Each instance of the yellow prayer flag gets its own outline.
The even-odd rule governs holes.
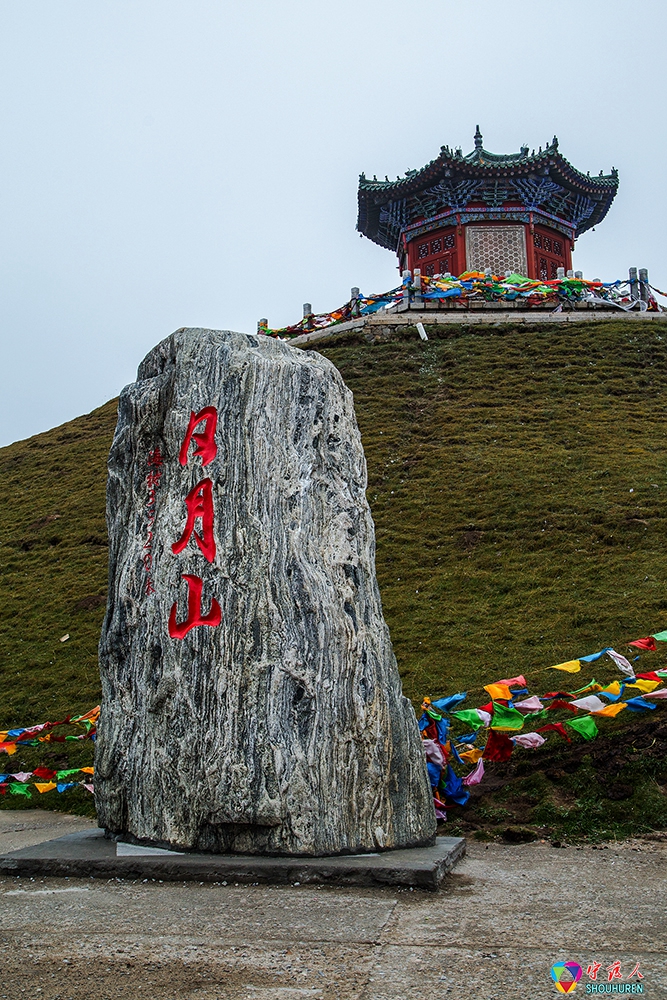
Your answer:
[[[621,686],[619,681],[615,681],[601,689],[604,692],[606,692],[612,695],[620,695],[621,691]]]
[[[495,683],[485,686],[483,689],[489,693],[493,701],[500,700],[511,700],[512,696],[511,692],[508,686],[500,683]]]
[[[616,717],[620,712],[626,708],[626,704],[618,702],[607,705],[604,709],[603,709],[590,713],[594,715],[605,717]]]
[[[79,769],[84,773],[91,774],[95,773],[94,772],[94,768],[92,767],[83,767]]]
[[[471,763],[476,763],[482,757],[484,752],[484,748],[473,748],[458,755],[463,759]]]
[[[631,687],[638,688],[643,693],[649,693],[657,688],[660,682],[644,679],[638,679],[631,684],[627,684],[626,687]]]
[[[57,787],[56,782],[51,781],[49,782],[36,782],[35,786],[41,794],[47,792]]]
[[[570,660],[557,665],[550,667],[550,669],[555,669],[571,673],[579,672],[581,668],[581,664],[580,660]]]
[[[17,747],[15,743],[3,742],[0,745],[0,750],[5,751],[8,755],[12,755],[17,752]]]

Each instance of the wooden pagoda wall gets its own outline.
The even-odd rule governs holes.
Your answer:
[[[544,225],[500,222],[465,223],[460,226],[438,227],[414,237],[406,244],[407,255],[398,256],[400,267],[413,271],[418,268],[426,275],[450,273],[456,277],[470,268],[471,247],[476,247],[476,258],[471,263],[476,268],[492,267],[497,271],[516,270],[519,260],[525,259],[527,277],[540,280],[556,279],[558,268],[572,269],[570,240],[559,232]],[[480,248],[486,235],[488,247],[493,247],[489,263],[480,264]],[[523,254],[518,257],[516,235],[522,231],[525,238]],[[503,257],[503,237],[507,249]]]

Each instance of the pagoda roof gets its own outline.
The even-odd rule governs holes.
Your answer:
[[[542,150],[531,152],[525,145],[518,153],[498,154],[486,151],[478,125],[473,151],[464,156],[461,150],[442,145],[439,155],[420,170],[409,170],[395,181],[370,179],[360,174],[358,194],[359,210],[357,226],[359,232],[381,245],[396,249],[397,222],[402,229],[419,218],[427,218],[446,205],[448,197],[457,201],[450,206],[464,211],[466,203],[486,200],[485,194],[491,186],[496,192],[494,205],[498,206],[498,183],[507,180],[508,201],[517,202],[517,197],[534,209],[542,208],[549,214],[566,222],[577,236],[599,223],[606,215],[618,189],[618,173],[614,167],[610,173],[592,177],[574,168],[559,151],[556,137]],[[391,217],[392,225],[382,225],[387,216]],[[536,192],[531,202],[530,190]]]

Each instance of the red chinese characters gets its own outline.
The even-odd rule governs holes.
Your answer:
[[[186,621],[179,623],[177,619],[177,603],[175,602],[171,609],[169,621],[169,633],[172,638],[183,639],[192,628],[203,625],[216,626],[221,623],[221,609],[217,600],[212,599],[209,614],[203,615],[201,603],[203,582],[201,578],[184,573],[182,577],[188,585],[188,608]]]
[[[170,546],[175,555],[181,553],[192,538],[208,563],[214,560],[216,552],[214,529],[213,485],[209,477],[200,481],[184,498],[187,511],[186,523],[180,538]],[[183,573],[181,578],[187,582],[188,591],[187,618],[181,622],[177,621],[178,603],[174,603],[170,612],[168,630],[172,638],[182,640],[191,629],[200,626],[216,627],[221,621],[221,609],[218,601],[212,598],[209,613],[204,613],[202,606],[203,581],[201,577]],[[195,447],[191,457],[200,456],[204,467],[214,459],[217,452],[215,437],[217,422],[217,411],[215,407],[206,407],[197,413],[191,412],[188,428],[179,453],[180,465],[187,465],[190,445],[194,441]],[[196,431],[201,424],[205,425],[202,431]]]
[[[177,554],[184,550],[193,534],[198,546],[207,561],[212,562],[215,556],[216,548],[213,532],[213,523],[214,519],[212,489],[212,482],[210,478],[206,478],[196,485],[185,498],[185,503],[188,511],[186,525],[180,540],[172,545],[172,551]],[[198,518],[201,522],[201,534],[195,530],[195,525]]]
[[[146,587],[146,596],[155,593],[152,578],[152,564],[153,560],[152,553],[153,527],[155,519],[156,492],[159,486],[162,474],[163,459],[159,448],[153,448],[148,455],[148,463],[150,470],[147,474],[145,479],[148,489],[148,500],[146,506],[148,517],[147,522],[148,528],[146,541],[143,547],[143,560],[147,578]]]
[[[186,466],[188,459],[188,450],[191,442],[194,441],[196,446],[192,456],[202,456],[202,465],[206,466],[215,458],[217,451],[217,446],[215,442],[215,432],[217,424],[217,411],[215,407],[207,407],[196,413],[192,410],[188,428],[179,453],[179,461],[182,466]],[[195,429],[204,422],[204,430],[200,433],[195,433]]]

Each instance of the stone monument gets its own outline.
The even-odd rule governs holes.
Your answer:
[[[117,838],[185,850],[319,856],[433,844],[436,826],[424,756],[412,707],[403,694],[376,583],[374,529],[366,497],[366,466],[351,395],[334,366],[319,354],[303,352],[271,338],[200,329],[181,329],[158,345],[140,365],[137,381],[123,390],[109,464],[107,515],[110,542],[109,601],[100,644],[103,697],[96,752],[95,794],[100,825]]]

